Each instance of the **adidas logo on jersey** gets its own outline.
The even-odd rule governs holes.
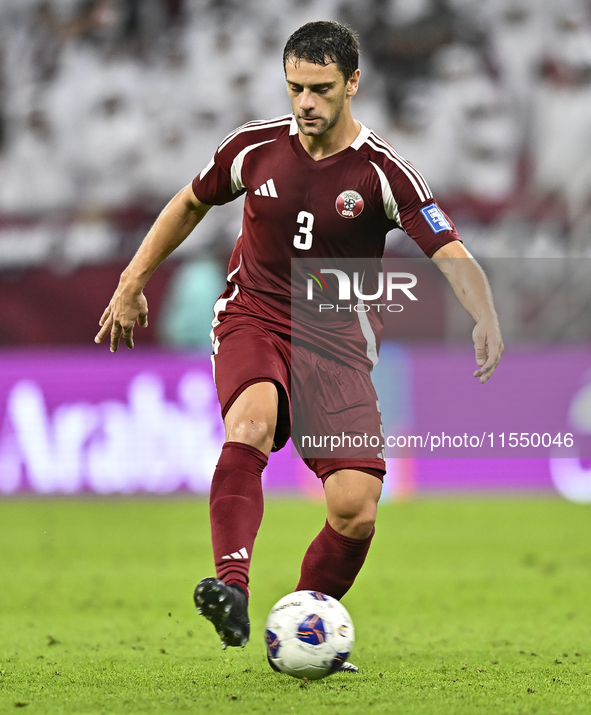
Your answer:
[[[249,557],[247,550],[243,546],[238,552],[234,552],[228,555],[222,556],[222,560],[237,560],[248,559]]]
[[[266,182],[261,185],[260,188],[255,191],[255,195],[268,197],[279,198],[272,178]]]

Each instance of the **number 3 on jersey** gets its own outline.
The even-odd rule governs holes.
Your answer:
[[[305,211],[300,211],[297,218],[297,223],[301,225],[299,229],[299,233],[294,235],[293,242],[293,246],[301,250],[308,250],[311,248],[313,239],[312,230],[314,222],[314,215]]]

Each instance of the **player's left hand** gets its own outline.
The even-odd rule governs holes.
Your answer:
[[[499,324],[495,314],[486,313],[475,325],[472,335],[474,343],[476,361],[479,367],[473,374],[483,384],[488,381],[493,374],[500,360],[502,354],[504,350],[504,346]]]

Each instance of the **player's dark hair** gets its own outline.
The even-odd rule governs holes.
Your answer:
[[[358,67],[359,55],[359,45],[358,38],[350,28],[333,21],[318,21],[305,24],[292,34],[285,45],[283,56],[284,71],[287,61],[294,61],[296,66],[302,60],[324,66],[334,62],[347,83]]]

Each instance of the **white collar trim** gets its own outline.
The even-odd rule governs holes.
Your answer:
[[[350,146],[354,149],[357,150],[365,143],[371,132],[372,131],[360,123],[361,125],[361,129],[358,135],[355,139]]]

